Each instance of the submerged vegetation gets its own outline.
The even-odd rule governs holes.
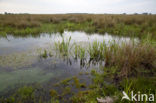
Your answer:
[[[71,58],[75,60],[79,61],[80,65],[87,65],[99,63],[99,67],[93,69],[89,72],[84,73],[80,73],[80,77],[86,75],[90,77],[92,82],[89,84],[81,81],[78,76],[67,78],[64,80],[58,82],[54,85],[51,85],[52,89],[44,91],[44,88],[41,87],[37,88],[34,86],[25,86],[16,90],[8,95],[0,98],[0,103],[98,103],[97,98],[110,99],[115,103],[130,103],[126,100],[121,101],[122,95],[122,91],[125,91],[129,96],[131,91],[151,94],[151,93],[156,95],[156,42],[156,15],[99,15],[87,14],[83,15],[79,14],[66,14],[64,15],[0,15],[0,36],[4,37],[8,35],[19,36],[23,37],[31,35],[32,36],[37,36],[41,33],[54,33],[58,32],[61,34],[66,30],[71,31],[84,31],[87,33],[98,33],[103,34],[106,32],[110,33],[113,35],[128,36],[132,38],[137,36],[139,39],[138,43],[134,41],[118,43],[114,41],[110,41],[107,45],[105,41],[102,42],[96,41],[89,43],[88,47],[75,43],[71,43],[71,38],[65,38],[61,35],[62,36],[62,40],[58,42],[55,42],[54,48],[55,52],[54,55],[46,49],[43,52],[39,57],[46,59],[51,57],[55,58],[55,54],[62,58]],[[1,61],[5,61],[0,58],[1,64],[5,64]],[[104,61],[104,64],[100,63]]]

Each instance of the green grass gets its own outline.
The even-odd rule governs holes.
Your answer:
[[[71,36],[69,39],[65,40],[63,36],[62,38],[62,41],[56,42],[55,43],[55,47],[57,51],[59,51],[60,54],[64,56],[68,56],[70,52],[70,46]]]
[[[105,47],[107,46],[103,44],[105,44],[104,40],[103,43],[99,43],[98,41],[94,41],[92,45],[91,43],[89,46],[88,52],[90,57],[90,60],[94,60],[99,61],[100,60],[104,60],[104,55],[103,55]]]
[[[40,55],[41,57],[46,58],[48,57],[47,51],[45,50],[44,50],[43,54]]]
[[[74,45],[74,58],[77,59],[78,59],[78,58],[82,60],[85,59],[86,55],[85,57],[86,54],[86,52],[85,48],[82,47],[82,46],[75,44]]]

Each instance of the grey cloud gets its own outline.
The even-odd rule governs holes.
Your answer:
[[[76,13],[74,12],[83,13],[120,13],[127,12],[125,13],[130,13],[139,12],[137,13],[147,12],[156,13],[156,0],[0,0],[0,12],[2,13],[6,11],[7,12],[19,13],[19,12],[23,13],[27,12],[28,13]]]

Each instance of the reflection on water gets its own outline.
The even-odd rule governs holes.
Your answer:
[[[103,39],[107,44],[110,41],[116,41],[120,43],[124,41],[129,42],[130,38],[115,37],[110,35],[106,33],[105,35],[100,35],[96,34],[88,35],[83,32],[67,32],[67,31],[62,34],[62,36],[59,34],[42,34],[38,37],[14,37],[10,35],[7,36],[7,38],[0,38],[0,87],[1,85],[0,91],[0,95],[2,95],[8,91],[22,85],[34,83],[41,83],[47,86],[52,86],[48,84],[50,83],[49,82],[52,84],[57,82],[67,77],[76,76],[80,73],[78,72],[90,71],[91,69],[99,67],[100,65],[104,65],[103,61],[97,63],[89,60],[88,59],[82,60],[70,58],[64,58],[60,59],[55,57],[56,56],[49,57],[45,59],[41,58],[37,55],[33,55],[35,51],[39,48],[47,48],[50,46],[54,46],[54,43],[58,41],[62,41],[62,37],[67,38],[71,37],[71,43],[79,43],[83,45],[86,45],[96,40],[103,43]],[[89,75],[82,79],[89,81],[90,80]]]
[[[46,47],[48,43],[49,44],[53,44],[54,42],[61,41],[62,39],[61,35],[58,33],[54,34],[41,34],[40,36],[36,37],[28,36],[30,37],[13,37],[12,35],[8,35],[7,38],[0,38],[0,55],[5,54],[9,54],[9,53],[25,51],[39,47]],[[101,35],[97,34],[87,35],[86,33],[82,32],[67,32],[67,31],[62,34],[64,38],[67,38],[72,37],[71,42],[82,43],[87,43],[92,42],[96,40],[100,42],[104,41],[103,40],[107,43],[110,41],[114,41],[112,40],[119,42],[128,41],[126,42],[130,41],[130,38],[122,37],[120,37],[112,36],[106,33],[105,35]]]

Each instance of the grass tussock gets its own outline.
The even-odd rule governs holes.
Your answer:
[[[120,76],[122,77],[126,77],[130,76],[135,75],[140,72],[142,72],[148,70],[152,72],[156,66],[156,51],[155,47],[145,43],[141,43],[137,44],[124,44],[120,46],[119,46],[115,44],[111,45],[110,48],[105,49],[105,60],[106,66],[110,67],[112,66],[116,66],[120,69],[121,73]]]

